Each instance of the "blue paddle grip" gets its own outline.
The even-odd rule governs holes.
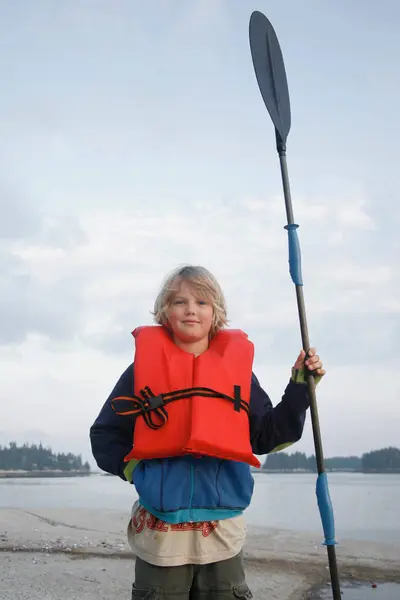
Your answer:
[[[289,224],[284,227],[288,232],[289,254],[289,270],[293,283],[302,287],[303,283],[301,268],[301,254],[299,241],[297,233],[298,224]]]
[[[335,537],[335,530],[333,509],[328,486],[327,474],[324,472],[318,476],[316,487],[316,494],[323,527],[325,538],[323,544],[329,546],[337,544]]]

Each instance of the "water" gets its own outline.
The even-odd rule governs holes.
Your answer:
[[[374,589],[371,584],[359,583],[352,583],[341,585],[342,597],[343,600],[398,600],[400,597],[400,585],[395,583],[386,583],[378,584]],[[310,600],[332,600],[332,592],[330,587],[326,586],[322,589],[318,590],[313,594],[311,595]]]
[[[369,475],[345,473],[331,473],[329,477],[329,485],[334,508],[337,538],[383,542],[399,541],[400,536],[400,521],[398,514],[400,503],[400,475]],[[23,508],[75,508],[108,509],[130,512],[131,506],[136,497],[134,487],[115,477],[93,475],[81,478],[0,479],[0,507]],[[245,513],[248,524],[289,530],[295,532],[317,533],[322,538],[322,529],[315,494],[316,476],[311,474],[269,474],[255,473],[255,490],[251,506]]]

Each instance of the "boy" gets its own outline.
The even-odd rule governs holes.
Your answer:
[[[93,455],[100,468],[134,484],[140,497],[133,507],[128,532],[129,543],[136,556],[135,577],[131,598],[198,600],[222,600],[253,597],[245,579],[242,557],[246,528],[243,513],[251,501],[254,483],[249,466],[260,464],[253,454],[263,455],[289,446],[301,438],[309,401],[305,377],[306,368],[315,375],[317,382],[325,373],[320,359],[313,348],[305,359],[303,350],[297,359],[281,402],[275,408],[252,372],[253,347],[244,333],[225,329],[227,318],[225,299],[217,280],[203,267],[188,266],[175,270],[166,280],[155,302],[154,315],[157,326],[140,328],[133,332],[136,344],[135,361],[123,374],[101,410],[90,432]]]

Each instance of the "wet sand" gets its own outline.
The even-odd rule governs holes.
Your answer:
[[[108,600],[112,598],[129,598],[134,569],[134,556],[127,545],[126,528],[129,515],[117,511],[64,509],[27,510],[17,509],[0,509],[0,600],[70,600],[77,597],[86,600]],[[329,582],[326,548],[320,545],[321,538],[313,535],[298,535],[276,529],[249,528],[244,554],[247,579],[256,600],[297,600],[307,598],[309,590]],[[400,543],[382,544],[342,540],[337,550],[341,580],[364,581],[368,584],[388,582],[400,582]]]

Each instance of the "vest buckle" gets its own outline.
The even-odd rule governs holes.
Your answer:
[[[152,410],[158,409],[164,405],[163,397],[160,395],[157,396],[152,396],[146,399],[146,400],[143,404],[143,412],[149,412]]]

